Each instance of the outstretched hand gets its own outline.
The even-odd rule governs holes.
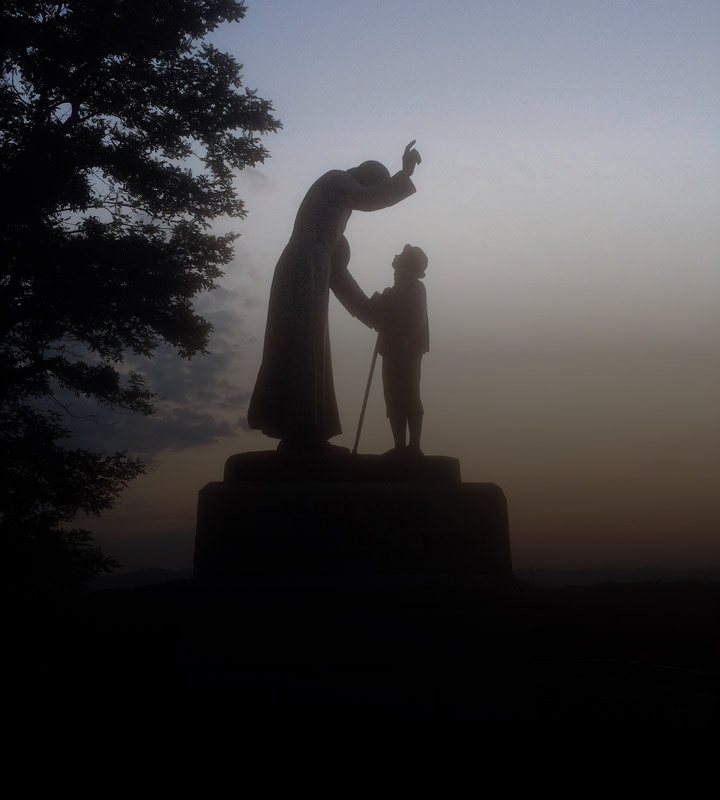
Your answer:
[[[416,140],[412,140],[405,148],[402,158],[402,170],[408,177],[412,176],[416,165],[421,163],[422,160],[418,150],[412,149],[416,142]]]

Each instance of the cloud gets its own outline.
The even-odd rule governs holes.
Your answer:
[[[157,395],[156,412],[147,417],[126,412],[114,412],[87,398],[59,397],[69,411],[64,420],[73,433],[68,447],[84,447],[103,452],[127,450],[142,457],[148,463],[153,463],[161,451],[176,451],[213,444],[224,437],[236,435],[239,427],[247,431],[247,423],[242,415],[250,399],[254,377],[248,373],[244,355],[253,338],[247,334],[244,319],[245,296],[242,290],[221,288],[197,302],[197,310],[214,325],[208,354],[182,360],[170,347],[161,347],[151,359],[128,358],[125,368],[136,370],[145,377],[147,387]]]
[[[248,186],[254,191],[268,190],[276,187],[277,183],[268,175],[267,170],[262,167],[246,167],[236,176],[236,183],[239,187]],[[242,195],[242,188],[240,191]]]

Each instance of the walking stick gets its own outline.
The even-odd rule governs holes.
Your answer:
[[[378,353],[379,335],[378,337],[373,354],[362,407],[358,425],[356,437],[352,453],[353,455],[357,454],[357,450],[368,399],[373,375]]]

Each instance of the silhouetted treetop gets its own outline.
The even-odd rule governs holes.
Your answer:
[[[149,356],[164,341],[186,357],[206,350],[211,325],[194,311],[193,298],[212,287],[232,257],[235,234],[216,235],[209,226],[219,216],[245,217],[245,208],[233,185],[236,170],[262,162],[268,154],[260,137],[281,127],[269,103],[241,85],[241,64],[203,39],[222,23],[242,20],[246,7],[235,0],[78,0],[62,3],[9,1],[0,7],[0,183],[4,200],[0,220],[0,356],[1,398],[7,424],[3,425],[3,444],[19,459],[23,442],[58,441],[65,433],[57,415],[48,416],[44,406],[63,393],[94,398],[107,405],[150,414],[153,398],[140,375],[118,367],[127,353]],[[84,459],[87,493],[100,492],[105,509],[123,485],[121,463],[129,480],[141,467],[118,453],[114,463]],[[86,501],[70,503],[67,508],[53,500],[58,520],[67,520]],[[7,508],[24,493],[9,488]],[[34,513],[25,501],[19,520]],[[48,426],[44,436],[38,426],[43,419]],[[111,482],[99,488],[105,473]]]

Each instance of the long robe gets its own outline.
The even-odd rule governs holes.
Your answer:
[[[356,316],[361,316],[367,298],[346,269],[351,251],[343,233],[352,210],[372,211],[388,207],[415,193],[415,186],[402,171],[382,183],[364,187],[347,171],[333,170],[320,177],[309,189],[298,211],[292,235],[277,264],[272,282],[262,362],[248,412],[248,424],[274,438],[302,440],[328,439],[342,432],[334,391],[328,327],[329,289],[333,290],[346,308]]]

